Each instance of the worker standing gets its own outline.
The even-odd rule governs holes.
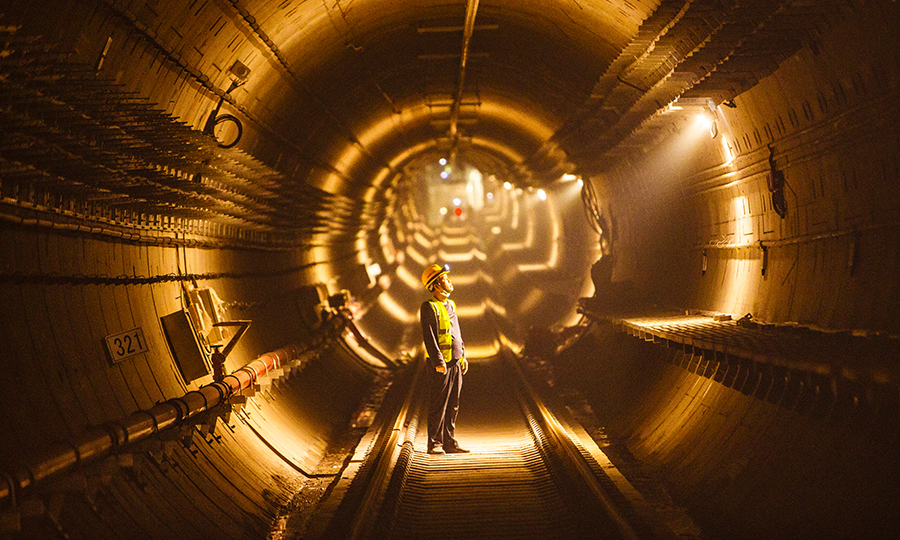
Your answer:
[[[420,316],[430,384],[431,396],[427,425],[429,454],[455,453],[469,453],[466,449],[461,448],[454,437],[455,425],[458,414],[462,379],[468,368],[454,301],[448,299],[454,288],[449,277],[449,266],[433,264],[425,269],[422,275],[422,283],[434,296],[421,305]]]

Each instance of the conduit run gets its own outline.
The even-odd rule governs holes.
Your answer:
[[[4,467],[5,478],[0,487],[0,505],[9,500],[16,505],[16,494],[61,473],[96,462],[111,455],[119,454],[129,446],[152,436],[180,426],[192,426],[201,414],[213,411],[220,406],[228,406],[232,397],[253,385],[263,376],[289,366],[289,362],[299,358],[303,351],[297,344],[289,346],[264,354],[227,376],[220,382],[211,383],[180,397],[161,402],[149,409],[137,411],[122,419],[105,423],[101,426],[93,427],[72,440],[59,442],[49,446],[45,452]],[[214,416],[224,415],[231,411],[222,408]]]

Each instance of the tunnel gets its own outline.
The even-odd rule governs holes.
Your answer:
[[[396,524],[382,537],[375,517],[341,530],[342,507],[370,475],[365,454],[379,440],[436,470],[467,462],[425,455],[421,442],[391,442],[413,423],[390,419],[414,393],[425,361],[419,310],[430,295],[419,277],[429,264],[448,264],[472,382],[463,388],[459,423],[475,456],[488,454],[511,392],[553,396],[533,410],[581,436],[582,452],[630,512],[651,522],[629,538],[896,538],[900,533],[900,71],[900,4],[884,0],[0,0],[0,362],[0,537],[18,539],[517,538],[558,537],[513,529],[520,518],[492,518],[491,525],[455,537]],[[574,537],[611,538],[580,524]],[[415,523],[416,511],[400,509],[395,523]],[[407,484],[384,481],[382,500]]]

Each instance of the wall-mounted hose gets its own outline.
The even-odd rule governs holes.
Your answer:
[[[232,122],[237,133],[232,141],[225,143],[218,141],[218,147],[226,149],[234,147],[241,139],[243,129],[241,121],[235,116],[230,114],[225,114],[219,115],[220,109],[226,97],[235,89],[241,86],[244,82],[236,80],[232,82],[225,94],[221,96],[218,103],[205,124],[203,131],[211,136],[216,137],[215,133],[216,127],[220,124],[227,122]]]

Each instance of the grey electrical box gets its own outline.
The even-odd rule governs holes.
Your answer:
[[[161,322],[174,358],[185,382],[189,383],[210,373],[207,357],[196,337],[187,314],[183,309],[171,314],[161,317]]]

